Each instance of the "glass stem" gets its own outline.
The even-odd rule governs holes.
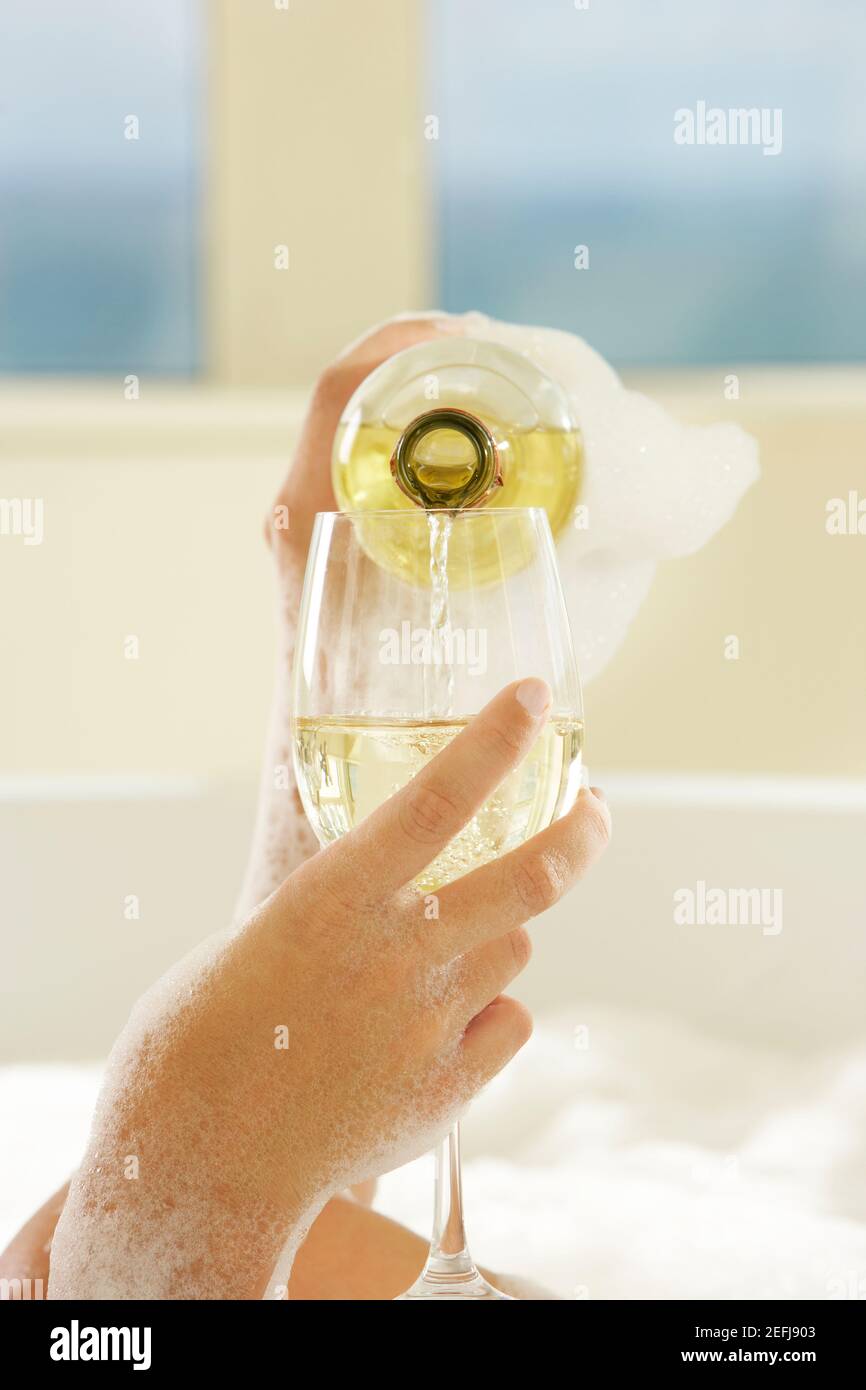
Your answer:
[[[442,1140],[436,1151],[436,1164],[433,1236],[426,1266],[422,1277],[425,1283],[451,1285],[471,1282],[479,1277],[467,1246],[463,1217],[460,1148],[460,1127],[457,1123],[449,1134]]]

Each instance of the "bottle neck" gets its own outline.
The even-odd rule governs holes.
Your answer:
[[[424,413],[409,424],[397,441],[390,462],[392,475],[400,489],[417,505],[427,509],[461,510],[482,505],[503,482],[500,457],[493,436],[483,422],[467,412],[454,407],[441,407]]]

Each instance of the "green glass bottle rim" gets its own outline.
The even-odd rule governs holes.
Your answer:
[[[461,510],[481,505],[503,481],[499,454],[494,438],[482,421],[470,413],[455,407],[439,407],[423,413],[412,421],[398,438],[390,462],[392,475],[403,493],[414,503],[427,509]],[[414,461],[418,446],[427,435],[440,430],[458,433],[470,441],[475,452],[475,464],[470,477],[459,489],[459,502],[453,490],[429,485],[419,475]],[[453,505],[449,508],[449,494],[453,499]]]

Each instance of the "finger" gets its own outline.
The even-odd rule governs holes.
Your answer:
[[[529,919],[552,907],[588,870],[602,854],[610,838],[611,824],[607,804],[590,788],[582,788],[572,811],[508,854],[476,869],[438,892],[438,918],[428,938],[434,960],[442,963],[513,930]]]
[[[331,850],[347,882],[374,882],[383,894],[407,884],[423,870],[474,815],[531,748],[545,720],[551,698],[549,687],[542,681],[532,678],[507,686],[472,721],[404,787],[386,801]]]
[[[478,1086],[484,1085],[503,1068],[528,1040],[532,1032],[532,1018],[525,1006],[508,996],[499,996],[474,1018],[467,1028],[460,1046],[461,1061]]]
[[[532,953],[531,937],[524,928],[520,927],[467,953],[459,962],[458,995],[453,1007],[453,1014],[464,1026],[499,996],[502,992],[528,964]]]

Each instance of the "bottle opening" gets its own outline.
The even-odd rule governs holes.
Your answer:
[[[502,482],[501,464],[495,442],[487,427],[477,417],[456,408],[442,408],[430,411],[412,421],[397,441],[391,460],[391,472],[400,488],[414,503],[427,509],[442,508],[457,510],[481,505]]]
[[[478,454],[472,440],[465,434],[452,428],[438,428],[431,431],[419,440],[414,452],[414,466],[419,479],[435,484],[439,481],[446,483],[452,478],[462,484],[469,481],[478,461]]]

